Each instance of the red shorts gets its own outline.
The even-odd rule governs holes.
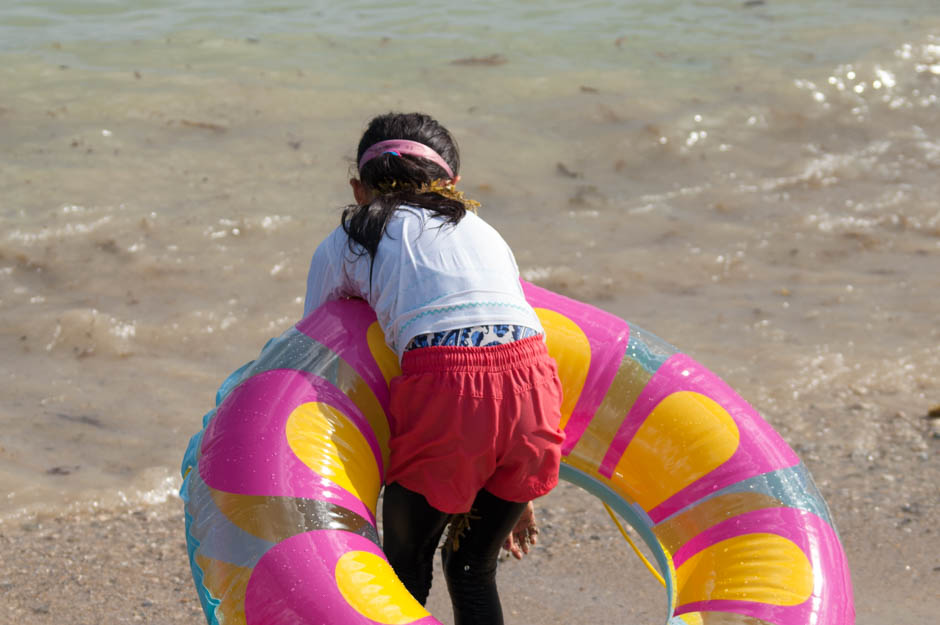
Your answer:
[[[559,427],[562,392],[554,360],[549,356],[541,335],[501,345],[484,347],[426,347],[405,352],[402,363],[402,375],[391,380],[390,424],[392,431],[387,483],[395,482],[424,495],[433,507],[445,513],[467,513],[481,487],[504,500],[522,503],[546,494],[557,484],[563,434]]]

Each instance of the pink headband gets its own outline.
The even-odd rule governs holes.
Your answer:
[[[374,144],[365,151],[358,165],[359,171],[369,161],[382,154],[391,153],[397,156],[404,154],[421,157],[431,161],[440,166],[447,174],[451,180],[455,177],[450,167],[438,153],[431,148],[421,143],[407,140],[386,140]]]

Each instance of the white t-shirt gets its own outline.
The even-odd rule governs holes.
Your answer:
[[[420,334],[487,324],[515,324],[543,331],[537,316],[525,299],[519,280],[519,270],[511,250],[496,230],[476,215],[470,212],[455,226],[423,209],[404,206],[394,213],[377,249],[370,283],[370,257],[366,252],[359,256],[349,250],[347,234],[339,226],[316,248],[309,270],[304,310],[304,317],[327,301],[347,297],[366,299],[375,312],[388,344],[401,358],[404,348],[412,338]]]

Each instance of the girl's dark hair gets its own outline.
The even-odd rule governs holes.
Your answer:
[[[404,205],[419,207],[445,218],[445,223],[456,224],[467,214],[463,203],[431,191],[418,193],[419,187],[437,180],[445,180],[451,178],[440,165],[421,157],[404,154],[398,155],[387,153],[368,160],[359,171],[359,177],[364,186],[378,194],[370,204],[347,206],[342,213],[341,224],[349,239],[349,251],[359,255],[368,253],[373,263],[379,243],[394,212]],[[369,123],[358,145],[357,164],[367,149],[376,143],[387,140],[408,140],[422,143],[437,152],[451,168],[455,177],[459,173],[460,162],[457,144],[447,129],[430,116],[420,113],[399,113],[391,112],[374,118]]]

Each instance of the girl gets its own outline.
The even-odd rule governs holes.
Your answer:
[[[539,319],[523,297],[515,258],[500,235],[474,213],[477,205],[455,190],[460,164],[456,143],[448,131],[428,115],[388,113],[372,119],[359,143],[357,157],[359,178],[349,180],[356,203],[344,209],[340,224],[313,253],[307,284],[304,316],[326,301],[343,297],[365,298],[375,311],[388,343],[401,359],[402,375],[391,381],[389,461],[383,507],[384,549],[389,561],[408,590],[424,605],[431,585],[433,555],[449,519],[457,519],[441,552],[445,576],[454,607],[455,625],[498,625],[504,623],[495,582],[497,558],[504,541],[518,558],[535,526],[528,501],[548,493],[557,484],[562,433],[559,429],[561,390],[554,361],[548,356]]]

